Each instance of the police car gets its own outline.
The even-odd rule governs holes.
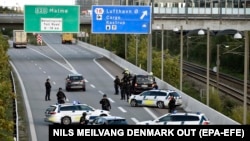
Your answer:
[[[209,125],[210,123],[209,119],[206,117],[204,113],[196,112],[183,112],[177,113],[179,112],[176,112],[172,113],[168,113],[162,116],[155,119],[156,120],[151,120],[139,122],[135,123],[138,125]]]
[[[51,105],[46,109],[45,114],[44,121],[49,123],[58,124],[68,125],[70,124],[79,123],[81,117],[83,112],[86,112],[87,114],[86,118],[91,122],[93,120],[97,117],[100,116],[110,116],[110,112],[105,110],[97,109],[94,108],[86,104],[82,104],[75,102],[72,103],[58,104]]]
[[[145,91],[138,95],[131,95],[129,99],[129,103],[132,107],[141,106],[152,106],[160,108],[163,108],[168,107],[168,104],[170,100],[170,99],[172,95],[175,99],[176,100],[176,104],[174,105],[178,106],[182,105],[182,99],[181,95],[179,95],[176,91],[172,90],[161,90],[157,89],[159,90],[149,90]]]

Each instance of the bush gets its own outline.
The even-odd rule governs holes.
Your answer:
[[[232,109],[232,113],[230,117],[231,118],[240,123],[243,124],[243,110],[244,110],[242,106],[236,106]],[[247,123],[245,124],[250,124],[250,112],[247,112]]]

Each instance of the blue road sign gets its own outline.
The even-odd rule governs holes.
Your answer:
[[[131,6],[113,5],[107,6],[109,5],[93,5],[92,8],[92,20],[91,27],[92,33],[115,34],[149,34],[151,31],[151,7],[149,6]]]

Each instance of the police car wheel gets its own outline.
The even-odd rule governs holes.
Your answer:
[[[164,109],[164,103],[160,101],[161,102],[157,102],[157,107],[162,109],[163,107]]]
[[[68,117],[64,117],[62,120],[62,124],[65,125],[67,125],[71,124],[71,119]]]
[[[132,107],[136,107],[137,105],[136,100],[131,100],[130,106],[131,105]]]

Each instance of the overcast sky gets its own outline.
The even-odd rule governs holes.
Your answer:
[[[76,0],[0,0],[0,5],[5,7],[6,5],[7,7],[12,6],[21,7],[23,10],[23,6],[26,5],[73,5],[75,1]]]

